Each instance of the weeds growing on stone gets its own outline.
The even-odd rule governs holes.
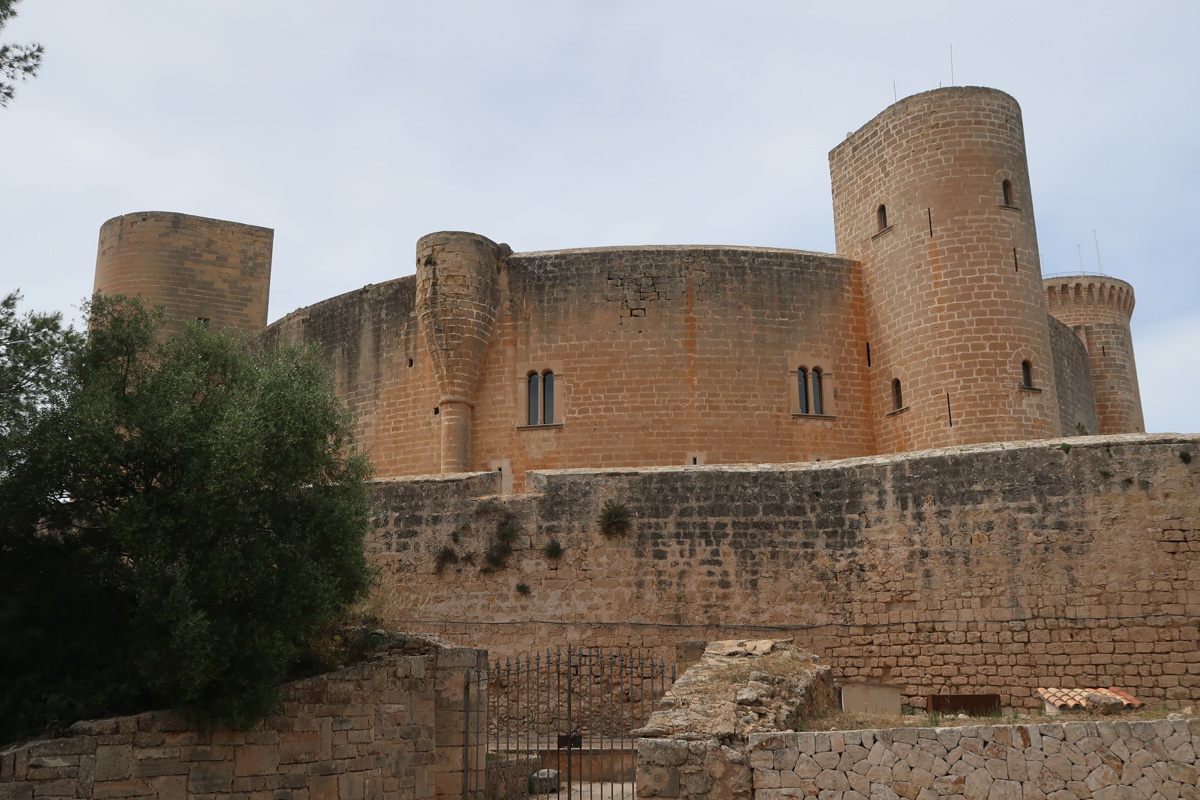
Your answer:
[[[484,555],[487,569],[502,569],[507,567],[507,561],[513,550],[513,544],[516,540],[519,531],[516,523],[511,516],[506,514],[498,522],[493,541],[488,546]]]
[[[599,522],[601,533],[608,538],[622,536],[629,531],[632,521],[628,508],[622,503],[609,499],[604,505],[599,516]]]
[[[564,546],[556,539],[552,539],[544,545],[543,552],[549,559],[557,559],[561,557],[565,550]]]

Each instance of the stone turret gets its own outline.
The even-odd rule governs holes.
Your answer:
[[[908,97],[890,107],[830,152],[837,251],[861,260],[870,352],[870,389],[878,421],[877,440],[882,453],[952,445],[1043,438],[1058,434],[1059,424],[1048,324],[1045,311],[1020,107],[1011,96],[991,88],[949,87]]]
[[[483,236],[464,232],[439,232],[423,236],[417,243],[417,267],[416,309],[421,337],[431,362],[439,395],[438,408],[441,430],[440,472],[447,473],[469,471],[472,415],[478,385],[498,310],[499,296],[499,272],[503,252],[500,246]]]
[[[165,309],[167,331],[178,331],[187,321],[200,320],[217,328],[256,333],[266,327],[273,241],[272,229],[172,212],[148,212],[129,213],[109,220],[100,228],[94,291],[140,297]]]
[[[1048,278],[1043,281],[1048,312],[1061,322],[1075,330],[1087,348],[1100,435],[1144,432],[1144,423],[1130,328],[1130,322],[1135,300],[1132,285],[1108,276],[1080,275]]]

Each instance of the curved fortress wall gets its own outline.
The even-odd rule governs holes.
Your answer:
[[[1100,434],[1141,432],[1145,430],[1129,323],[1135,300],[1132,286],[1124,281],[1105,276],[1069,276],[1043,280],[1047,307],[1052,316],[1075,330],[1085,345],[1094,387],[1096,410]]]
[[[282,342],[315,345],[333,373],[338,394],[354,414],[357,422],[355,437],[359,445],[370,452],[379,476],[438,473],[440,464],[440,430],[437,416],[431,414],[438,401],[437,390],[417,327],[415,308],[416,276],[409,276],[385,283],[368,286],[298,310],[271,324],[261,336],[266,347]]]
[[[877,436],[883,453],[958,444],[1043,438],[1057,434],[1059,424],[1020,109],[1014,98],[993,89],[952,87],[919,94],[894,104],[830,152],[837,250],[862,262],[868,334],[873,356],[869,387],[878,410]],[[1022,362],[1031,364],[1032,386],[1023,386]],[[903,401],[897,404],[894,382],[898,381]]]
[[[100,229],[94,291],[137,296],[165,307],[168,330],[178,330],[186,321],[201,320],[216,327],[256,333],[264,328],[267,318],[273,237],[272,229],[169,212],[138,212],[109,219]]]
[[[530,469],[835,459],[875,452],[863,380],[861,300],[853,262],[834,256],[787,250],[722,247],[638,247],[513,254],[483,238],[468,234],[436,234],[422,239],[417,275],[343,295],[296,312],[267,328],[266,340],[316,343],[334,369],[340,393],[359,417],[361,441],[371,448],[380,476],[455,471],[502,471],[508,489]],[[530,423],[528,411],[529,376],[553,375],[554,417]],[[799,370],[822,370],[822,413],[800,413]],[[463,443],[462,417],[471,423]]]

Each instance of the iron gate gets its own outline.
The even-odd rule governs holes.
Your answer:
[[[464,708],[463,800],[512,800],[538,794],[565,794],[567,800],[598,800],[634,797],[635,740],[630,731],[642,727],[675,677],[675,665],[634,651],[569,648],[489,663],[486,670],[467,672]]]

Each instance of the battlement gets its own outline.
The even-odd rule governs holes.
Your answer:
[[[1060,275],[1043,278],[1043,285],[1045,289],[1047,310],[1066,324],[1073,324],[1066,319],[1072,316],[1072,309],[1078,309],[1089,317],[1088,321],[1094,321],[1097,314],[1109,314],[1127,323],[1131,318],[1135,302],[1133,287],[1125,281],[1102,275]]]

